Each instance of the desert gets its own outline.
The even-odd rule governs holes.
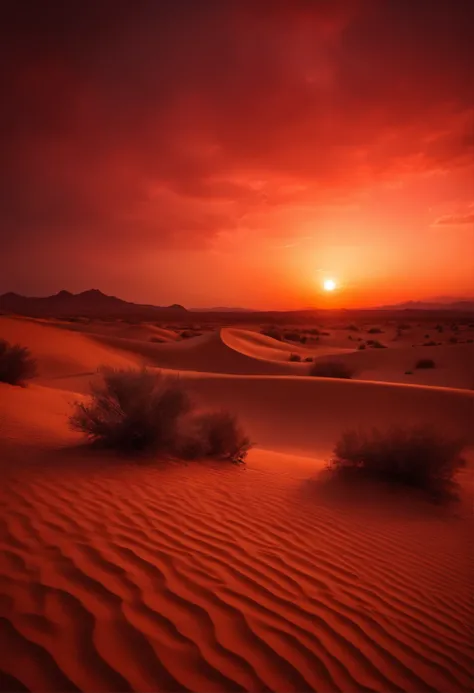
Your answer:
[[[128,692],[145,693],[465,693],[474,691],[474,182],[473,0],[2,0],[0,8],[0,693]]]
[[[398,327],[383,326],[387,349],[347,347],[347,327],[323,326],[328,335],[304,344],[265,336],[265,326],[210,327],[198,336],[182,338],[180,324],[173,329],[142,323],[131,327],[120,321],[76,321],[3,315],[0,319],[1,338],[27,347],[37,362],[37,374],[23,387],[0,383],[2,547],[2,690],[330,690],[467,690],[472,674],[472,445],[474,328],[459,320],[458,343],[439,346],[418,346],[429,327],[408,326],[401,340],[388,342]],[[184,461],[165,455],[123,457],[112,452],[88,448],[68,423],[75,402],[88,396],[90,381],[101,377],[99,369],[105,365],[119,370],[140,369],[177,375],[199,406],[223,408],[235,412],[254,444],[243,466],[216,460]],[[458,500],[448,504],[434,502],[416,491],[378,482],[352,483],[327,479],[325,467],[337,440],[346,429],[411,425],[425,422],[466,439],[468,464],[458,475]],[[311,364],[336,357],[359,370],[350,378],[308,376]],[[404,372],[424,355],[435,361],[436,367]],[[290,362],[293,353],[312,358],[313,362]],[[280,330],[292,334],[312,328],[293,326]],[[161,344],[149,340],[160,333]]]

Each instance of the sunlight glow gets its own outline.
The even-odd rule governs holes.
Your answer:
[[[336,282],[332,279],[325,279],[323,283],[323,289],[328,292],[334,291],[336,288]]]

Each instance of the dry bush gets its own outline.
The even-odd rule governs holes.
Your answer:
[[[421,489],[440,499],[451,495],[455,486],[454,479],[457,473],[465,464],[462,454],[464,446],[463,441],[449,437],[428,426],[416,426],[406,429],[394,428],[382,432],[375,429],[369,432],[351,431],[344,433],[336,445],[328,467],[333,472],[355,474],[362,476]]]
[[[380,341],[376,340],[367,340],[367,346],[373,348],[387,348],[386,345],[382,344]]]
[[[280,341],[284,340],[281,334],[276,328],[270,327],[271,328],[262,329],[260,333],[265,336],[267,336],[276,340]]]
[[[354,370],[343,362],[341,361],[319,361],[314,363],[308,375],[319,377],[350,379],[354,374]]]
[[[313,357],[309,356],[307,357],[305,357],[304,360],[306,362],[313,362]]]
[[[158,372],[102,368],[102,381],[92,384],[89,403],[78,402],[70,419],[72,428],[85,434],[89,442],[124,453],[154,452],[185,457],[217,457],[238,462],[243,461],[251,445],[249,440],[240,429],[234,416],[226,412],[212,412],[195,416],[193,412],[193,405],[185,389],[177,378],[166,377]]]
[[[366,331],[370,334],[382,334],[384,331],[381,329],[377,327],[373,327],[369,329]]]
[[[177,379],[166,378],[159,373],[155,373],[145,370],[118,370],[110,368],[103,368],[101,382],[91,384],[91,399],[89,403],[77,402],[70,420],[72,428],[85,434],[89,441],[105,447],[127,452],[151,450],[163,452],[172,452],[178,435],[180,419],[191,409],[191,403],[187,394]]]
[[[417,361],[415,365],[416,370],[417,369],[430,369],[435,368],[436,365],[433,359],[426,358],[422,358]]]
[[[298,332],[294,331],[295,332],[288,332],[284,333],[284,339],[288,341],[303,342],[307,341],[305,340],[307,339]]]
[[[293,353],[291,353],[289,357],[289,361],[292,362],[300,362],[301,360],[301,356],[297,354]]]
[[[358,350],[362,350],[366,349],[366,347],[365,343],[361,343],[360,345],[359,343]]]
[[[180,335],[182,339],[188,339],[194,337],[201,336],[202,333],[198,331],[188,330],[185,330],[181,331]]]
[[[0,340],[0,381],[12,385],[24,386],[26,380],[33,378],[37,372],[36,360],[33,358],[29,349],[18,344],[12,345],[5,340]]]
[[[426,342],[425,342],[421,345],[424,346],[436,346],[439,344],[433,340],[431,340]]]
[[[226,411],[200,413],[192,417],[188,426],[188,433],[183,436],[178,451],[181,456],[186,459],[212,458],[230,461],[234,463],[243,463],[252,444],[241,428],[235,416]]]

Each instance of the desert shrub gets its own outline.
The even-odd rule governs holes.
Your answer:
[[[436,365],[433,359],[427,358],[422,358],[417,361],[415,365],[416,370],[417,369],[428,369],[435,368]]]
[[[444,332],[444,328],[443,325],[439,324],[434,328],[436,329],[438,333],[442,333]]]
[[[386,345],[382,344],[380,341],[376,340],[367,340],[367,346],[368,346],[372,348],[387,348]]]
[[[280,332],[275,328],[269,328],[265,329],[262,329],[260,334],[270,337],[279,341],[282,341],[282,336]]]
[[[218,411],[216,412],[207,412],[194,416],[191,421],[190,430],[182,440],[179,452],[185,459],[213,458],[228,460],[235,463],[243,463],[248,452],[252,445],[251,441],[244,433],[237,421],[235,416],[226,411]]]
[[[89,442],[124,453],[155,452],[186,457],[220,457],[242,462],[250,446],[250,442],[240,428],[234,416],[227,412],[212,412],[195,416],[192,403],[186,391],[177,378],[165,377],[159,372],[102,368],[102,381],[91,385],[91,398],[89,402],[77,402],[70,418],[70,424],[72,428],[85,434]]]
[[[359,331],[359,329],[356,324],[351,324],[346,327],[347,330],[357,332]]]
[[[349,379],[354,375],[354,370],[343,362],[341,361],[319,361],[314,363],[310,370],[309,375],[317,377],[340,378],[345,379]]]
[[[401,330],[406,330],[410,329],[410,325],[407,323],[400,323],[397,327],[398,330],[403,331]]]
[[[366,331],[370,334],[382,334],[383,332],[383,330],[377,327],[373,327],[369,329]]]
[[[457,344],[458,342],[458,338],[456,337],[452,337],[449,339],[449,343],[453,344]]]
[[[188,330],[185,330],[181,331],[180,335],[182,339],[186,339],[198,336],[201,336],[202,333],[198,331]]]
[[[452,492],[455,474],[466,464],[462,457],[463,442],[426,426],[416,426],[406,429],[393,428],[386,431],[373,430],[369,432],[351,431],[344,433],[336,445],[328,466],[330,470],[337,472],[353,472],[363,476],[422,489],[436,496],[443,496]]]
[[[13,345],[5,340],[0,340],[0,381],[12,385],[24,386],[26,380],[33,378],[37,374],[36,360],[33,358],[29,349],[18,344]]]
[[[70,420],[72,428],[85,434],[90,442],[125,452],[152,450],[171,453],[177,439],[180,420],[191,408],[191,402],[186,392],[177,379],[171,379],[146,370],[118,370],[110,368],[103,368],[101,382],[91,384],[91,399],[89,403],[77,402]]]
[[[309,356],[305,358],[304,361],[307,362],[313,362],[313,357]]]
[[[408,370],[404,372],[406,373],[404,374],[408,375],[412,375],[413,373],[413,371]]]
[[[433,340],[429,340],[431,341],[425,342],[421,345],[423,346],[436,346],[439,344]]]
[[[288,341],[302,342],[302,336],[300,333],[296,332],[287,332],[285,333],[284,334],[284,338]]]
[[[361,343],[360,345],[359,343],[358,350],[362,350],[366,349],[366,347],[365,343]]]
[[[312,329],[308,329],[307,332],[309,335],[318,336],[321,334],[320,330],[317,328],[310,328]]]
[[[291,353],[289,359],[289,361],[294,362],[300,362],[301,360],[301,356],[297,354],[293,353]]]
[[[155,343],[164,343],[165,341],[164,339],[160,337],[159,337],[154,336],[150,337],[149,341]]]

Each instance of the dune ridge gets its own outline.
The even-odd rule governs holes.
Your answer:
[[[376,486],[355,489],[329,483],[321,471],[340,432],[348,427],[427,422],[472,440],[473,391],[443,387],[305,377],[295,364],[268,357],[268,343],[241,330],[210,333],[174,344],[157,344],[120,337],[90,336],[28,321],[1,318],[2,336],[27,344],[38,356],[40,375],[25,389],[0,383],[0,688],[6,691],[246,691],[466,691],[473,681],[474,639],[472,504],[474,496],[473,449],[468,450],[468,467],[461,473],[461,502],[455,507],[434,506],[415,494]],[[201,407],[226,407],[236,412],[256,444],[245,467],[200,461],[188,464],[174,460],[126,460],[78,446],[81,438],[67,427],[72,402],[83,397],[98,366],[105,363],[127,368],[146,364],[179,375]]]

